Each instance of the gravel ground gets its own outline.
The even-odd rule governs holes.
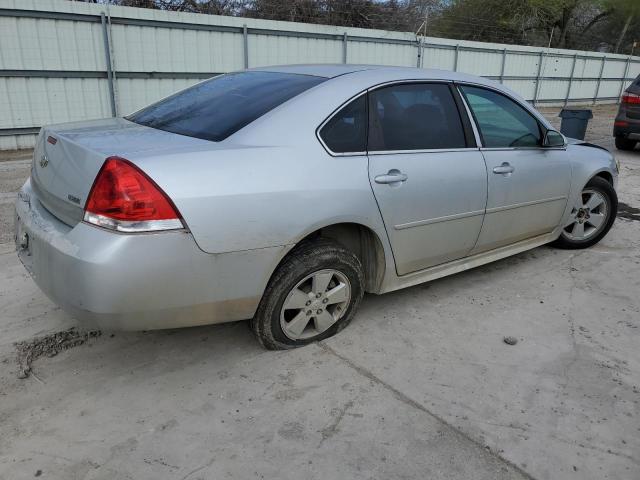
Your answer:
[[[584,251],[564,251],[543,247],[467,272],[382,296],[367,296],[352,325],[335,338],[290,352],[262,351],[243,323],[156,332],[104,334],[69,349],[55,348],[58,340],[85,338],[82,329],[67,333],[77,323],[42,295],[16,259],[11,243],[0,243],[0,365],[0,478],[99,479],[311,478],[590,479],[640,479],[640,210],[640,152],[616,153],[622,165],[619,193],[623,210],[612,231],[599,245]],[[28,160],[0,159],[0,242],[9,241],[13,196],[28,172]],[[615,107],[597,107],[586,138],[612,148],[610,133]],[[19,380],[14,342],[26,342],[37,352],[57,351],[32,359],[33,375]],[[559,109],[543,109],[554,122]],[[504,342],[505,336],[518,340],[514,346]]]

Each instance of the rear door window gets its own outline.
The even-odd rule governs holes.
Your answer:
[[[532,147],[541,146],[542,136],[538,121],[523,107],[509,98],[497,92],[483,88],[468,86],[462,86],[461,88],[478,126],[485,147],[496,148]]]
[[[361,153],[366,151],[367,129],[367,104],[366,95],[362,95],[351,102],[344,107],[329,120],[321,129],[319,135],[329,149],[335,153]]]
[[[465,135],[460,115],[449,86],[445,84],[416,83],[414,84],[399,84],[381,88],[370,92],[369,115],[370,119],[368,151],[387,151],[462,148],[466,147]]]
[[[149,106],[127,117],[131,122],[170,132],[212,141],[221,141],[276,107],[308,89],[326,80],[326,78],[317,76],[283,73],[254,71],[226,74],[200,83]]]

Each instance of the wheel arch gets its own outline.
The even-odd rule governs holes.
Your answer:
[[[605,170],[601,170],[592,176],[589,180],[590,181],[594,178],[598,177],[602,178],[608,182],[609,184],[613,186],[614,184],[613,176],[609,171]]]
[[[320,238],[330,239],[340,244],[358,256],[363,266],[365,278],[365,284],[364,288],[366,292],[375,293],[380,291],[386,269],[386,254],[381,238],[371,227],[355,222],[342,222],[325,225],[303,235],[280,261],[274,270],[274,273],[282,262],[300,246]]]

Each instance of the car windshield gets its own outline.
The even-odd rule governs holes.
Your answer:
[[[178,134],[217,142],[223,140],[279,105],[308,89],[326,80],[324,77],[285,73],[252,71],[227,74],[202,82],[157,102],[125,118],[130,121],[150,127]]]

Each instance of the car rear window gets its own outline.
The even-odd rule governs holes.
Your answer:
[[[202,82],[151,105],[127,117],[130,121],[150,127],[182,135],[213,141],[221,141],[276,107],[306,90],[326,80],[324,77],[285,73],[252,71],[227,74]]]

